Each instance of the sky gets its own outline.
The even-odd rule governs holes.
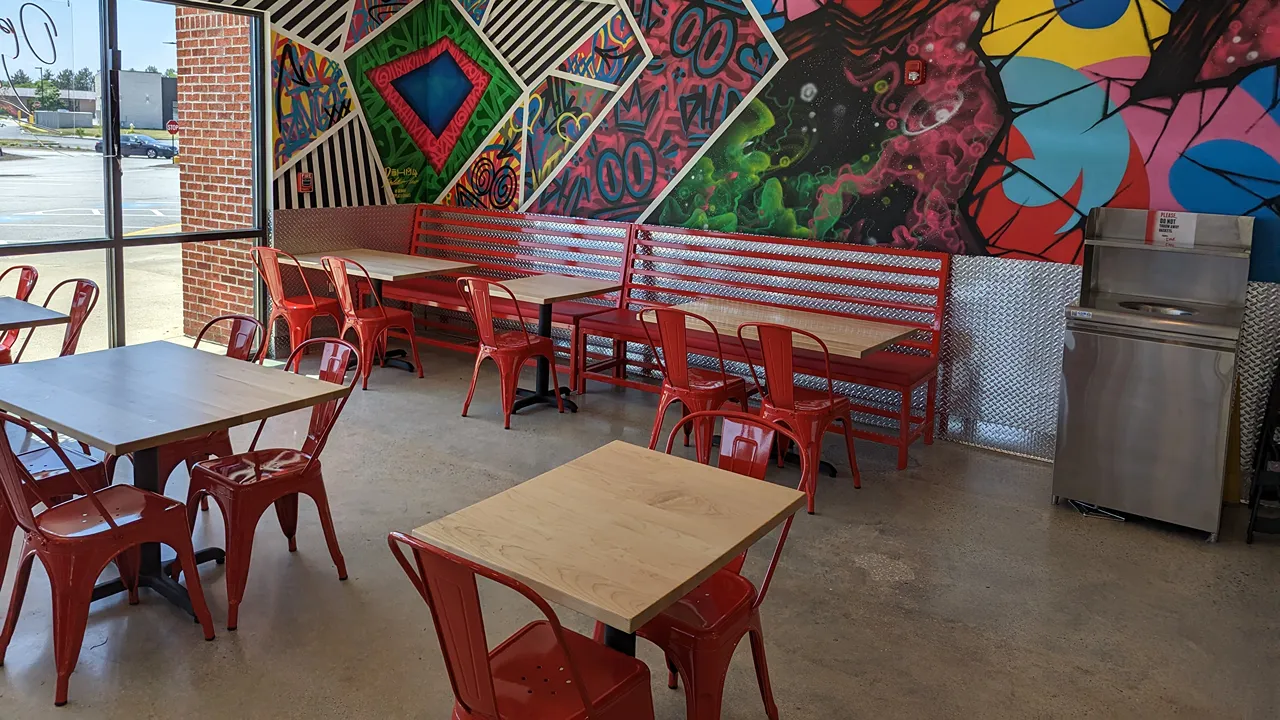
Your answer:
[[[99,13],[98,0],[0,0],[0,60],[11,73],[20,68],[33,78],[36,70],[46,67],[55,73],[66,68],[77,70],[86,67],[96,71],[100,69]],[[176,50],[175,39],[175,6],[145,0],[118,0],[118,33],[124,68],[141,70],[152,64],[161,71],[176,67]],[[46,14],[57,31],[51,46]],[[53,65],[44,64],[39,59],[52,60],[55,50],[57,58]],[[0,83],[7,81],[0,68]]]

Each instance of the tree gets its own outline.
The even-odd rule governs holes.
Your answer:
[[[73,89],[75,81],[75,73],[70,69],[64,69],[55,76],[53,82],[60,89],[65,90],[69,90]]]
[[[157,67],[153,65],[149,65],[145,68],[144,72],[150,73],[154,73],[159,74],[159,71]]]
[[[82,91],[90,91],[94,90],[95,82],[97,77],[95,72],[86,67],[78,71],[75,76],[74,89]]]
[[[57,110],[61,105],[61,92],[53,80],[52,73],[46,70],[41,73],[41,79],[35,83],[36,92],[34,103],[37,109],[44,110]]]
[[[178,76],[177,70],[173,68],[170,68],[165,71],[164,75],[169,78],[177,78]]]
[[[10,79],[15,87],[21,87],[33,85],[32,79],[23,70],[19,69],[10,74]]]

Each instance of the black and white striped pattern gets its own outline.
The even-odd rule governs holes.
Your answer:
[[[347,30],[349,0],[209,0],[217,4],[255,10],[270,11],[272,25],[289,33],[314,47],[335,53],[341,46]]]
[[[481,26],[484,33],[525,83],[531,86],[548,69],[579,44],[587,33],[601,26],[619,8],[615,2],[595,0],[493,0]]]
[[[276,178],[274,183],[275,209],[288,209],[339,207],[389,204],[384,184],[375,160],[376,152],[367,138],[363,118],[354,117]],[[296,175],[300,172],[311,172],[314,179],[314,192],[303,194],[297,192]]]

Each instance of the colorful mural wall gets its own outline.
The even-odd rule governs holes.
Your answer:
[[[1258,219],[1254,279],[1280,280],[1280,0],[451,0],[307,0],[248,0],[247,6],[269,6],[273,16],[276,174],[282,183],[306,156],[318,173],[373,162],[384,187],[341,196],[520,210],[1062,262],[1080,261],[1083,222],[1090,208],[1104,205],[1252,215]],[[278,186],[277,204],[308,207],[318,201]],[[910,59],[925,62],[924,83],[910,85],[903,70]],[[349,124],[363,133],[363,142],[327,142]],[[372,147],[376,158],[341,158],[357,147]]]

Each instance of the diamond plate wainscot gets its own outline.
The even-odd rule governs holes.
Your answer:
[[[1267,282],[1249,282],[1246,298],[1246,308],[1240,340],[1237,368],[1239,399],[1241,474],[1242,482],[1242,499],[1248,497],[1258,437],[1270,387],[1280,359],[1280,284]]]
[[[1078,300],[1082,270],[1076,265],[974,256],[954,256],[942,344],[942,375],[939,388],[938,431],[941,438],[1052,462],[1055,447],[1057,403],[1065,326],[1065,308]]]

